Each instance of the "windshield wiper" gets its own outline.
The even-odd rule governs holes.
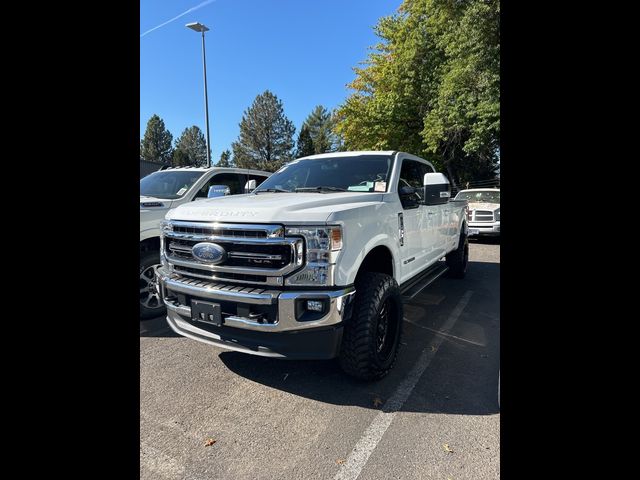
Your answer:
[[[320,193],[324,191],[339,192],[345,192],[349,190],[347,190],[342,188],[330,186],[317,186],[315,187],[299,187],[295,189],[295,192],[315,192]]]
[[[287,190],[279,188],[267,188],[263,189],[259,189],[254,191],[253,193],[266,192],[274,192],[292,193],[288,190]]]

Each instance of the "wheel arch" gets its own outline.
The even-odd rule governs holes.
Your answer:
[[[160,237],[150,237],[140,241],[140,255],[149,251],[158,251],[159,253],[160,247]]]
[[[387,274],[393,278],[396,278],[396,267],[392,251],[389,247],[383,244],[379,244],[369,250],[364,257],[358,268],[354,281],[364,272],[370,272]]]

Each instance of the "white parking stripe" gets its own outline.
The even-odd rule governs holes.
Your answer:
[[[371,454],[376,447],[391,423],[396,413],[403,405],[413,390],[419,379],[434,357],[440,344],[445,340],[439,335],[424,349],[416,363],[405,379],[400,384],[394,393],[384,405],[382,409],[367,428],[335,476],[333,480],[356,480],[367,462]],[[442,331],[449,331],[457,321],[474,291],[466,291],[442,327]]]
[[[447,333],[434,329],[430,328],[408,319],[405,316],[404,320],[409,323],[418,327],[446,337],[451,338],[458,340],[478,346],[485,347],[485,344],[480,343],[460,337]]]

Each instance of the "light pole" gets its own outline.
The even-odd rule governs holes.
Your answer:
[[[209,120],[208,107],[207,81],[206,66],[205,41],[205,32],[209,30],[205,25],[197,22],[185,24],[186,27],[198,32],[202,32],[202,49],[203,61],[204,83],[205,110],[206,128],[207,168],[211,167],[210,150]]]

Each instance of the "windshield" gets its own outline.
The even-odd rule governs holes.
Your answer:
[[[295,160],[287,164],[264,181],[256,191],[284,191],[288,192],[303,191],[340,191],[363,192],[386,192],[389,177],[393,161],[392,156],[380,155],[363,155],[359,156],[340,156],[317,159],[305,159]]]
[[[140,180],[140,195],[168,199],[176,199],[185,194],[204,173],[203,171],[157,171],[145,177]]]
[[[456,200],[468,200],[469,202],[482,203],[493,203],[500,204],[500,191],[468,191],[466,192],[462,191],[456,196]]]

